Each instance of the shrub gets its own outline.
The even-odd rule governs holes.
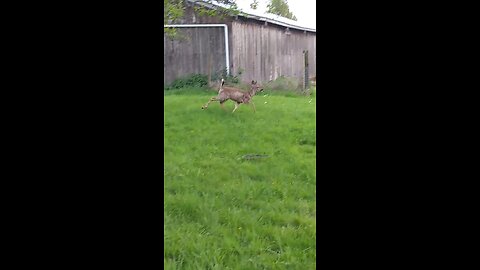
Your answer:
[[[239,71],[237,75],[231,75],[233,74],[227,75],[227,72],[226,67],[225,69],[218,71],[213,74],[212,75],[211,80],[214,81],[219,81],[223,78],[224,79],[226,84],[230,84],[230,85],[234,84],[238,84],[240,83],[241,75],[243,71],[241,70]]]
[[[175,79],[169,86],[163,88],[166,90],[177,89],[188,87],[204,87],[208,85],[208,78],[206,75],[200,74],[192,74],[192,75],[179,78]]]
[[[281,76],[276,79],[272,81],[268,82],[264,84],[264,89],[278,91],[287,91],[298,90],[299,88],[299,80],[295,78],[291,78],[283,76]]]

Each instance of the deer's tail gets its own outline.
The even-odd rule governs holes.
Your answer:
[[[225,82],[223,78],[221,80],[221,84],[219,88],[218,93],[219,93],[223,91],[223,87]]]

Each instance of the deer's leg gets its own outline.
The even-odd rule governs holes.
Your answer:
[[[251,101],[252,107],[254,111],[255,113],[256,111],[256,109],[254,104],[253,101]]]
[[[237,103],[236,101],[235,106],[235,107],[233,111],[232,112],[233,114],[238,107],[239,107],[240,103]]]
[[[220,105],[223,110],[226,111],[225,106],[224,108],[224,103],[226,100],[222,101],[220,101]]]
[[[216,97],[212,97],[203,107],[202,105],[202,109],[204,109],[208,108],[208,106],[211,102],[216,101],[219,99]]]

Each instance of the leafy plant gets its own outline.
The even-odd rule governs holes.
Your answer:
[[[275,14],[281,16],[285,18],[291,19],[295,21],[297,21],[297,19],[295,15],[291,12],[289,8],[288,3],[286,0],[270,0],[268,5],[267,3],[267,13]]]
[[[233,75],[231,74],[227,75],[227,72],[226,67],[225,69],[215,72],[212,76],[212,80],[215,81],[219,81],[223,78],[224,79],[226,84],[231,84],[229,85],[236,84],[240,84],[241,82],[241,75],[243,71],[244,70],[240,70],[237,74],[238,75]]]
[[[238,6],[234,0],[202,0],[204,2],[212,4],[219,3],[223,5],[223,7],[218,7],[215,9],[210,9],[203,6],[195,6],[194,9],[197,14],[201,16],[220,17],[224,17],[228,15],[234,15],[239,14]],[[185,0],[164,0],[164,25],[169,24],[175,24],[184,17],[185,11]],[[172,39],[176,39],[178,35],[177,28],[164,28],[164,32],[168,38]]]
[[[268,82],[264,84],[264,88],[267,90],[282,91],[290,91],[293,89],[298,89],[299,87],[299,83],[298,79],[294,78],[290,78],[285,76],[281,76],[276,79],[272,81]]]
[[[200,74],[192,74],[192,75],[179,78],[175,79],[170,85],[164,88],[165,90],[178,89],[188,87],[204,87],[208,85],[208,78],[206,75]]]

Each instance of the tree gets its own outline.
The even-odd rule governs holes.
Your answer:
[[[290,12],[287,0],[269,0],[269,4],[267,6],[267,13],[275,14],[283,17],[297,21],[297,19],[295,15],[291,12]]]
[[[184,5],[183,0],[164,0],[164,25],[173,23],[184,15]],[[164,28],[165,33],[170,37],[174,37],[176,33],[176,29],[174,28]]]
[[[204,0],[200,2],[215,4],[216,3],[224,4],[225,8],[220,8],[213,10],[208,9],[202,6],[196,6],[195,11],[199,12],[200,15],[212,16],[216,16],[223,15],[226,13],[231,14],[238,14],[238,8],[236,4],[235,0]],[[183,17],[185,8],[185,0],[164,0],[164,25],[169,24],[173,24]],[[164,28],[165,33],[171,38],[175,37],[177,32],[175,28]]]
[[[258,6],[259,3],[258,0],[253,0],[253,1],[250,5],[250,7],[254,10],[256,10]]]

